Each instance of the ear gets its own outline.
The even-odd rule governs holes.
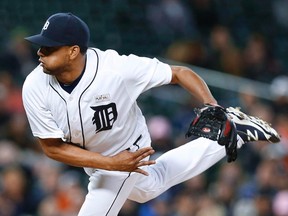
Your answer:
[[[73,45],[75,46],[71,46],[69,50],[69,55],[71,60],[74,59],[79,55],[80,51],[80,47],[77,45]]]

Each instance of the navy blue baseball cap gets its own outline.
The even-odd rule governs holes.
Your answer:
[[[57,13],[49,17],[45,23],[42,29],[40,34],[39,34],[24,38],[28,41],[34,44],[41,46],[51,47],[60,46],[68,46],[77,45],[81,47],[88,47],[90,36],[90,32],[88,27],[86,23],[78,17],[73,14],[69,12],[70,13]]]

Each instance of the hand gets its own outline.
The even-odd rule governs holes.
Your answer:
[[[155,164],[154,160],[143,161],[143,159],[155,153],[155,151],[151,148],[153,147],[146,147],[134,152],[130,152],[126,150],[119,153],[115,155],[110,158],[112,162],[110,171],[111,170],[120,171],[133,172],[137,172],[144,175],[148,176],[149,174],[143,170],[138,167]]]

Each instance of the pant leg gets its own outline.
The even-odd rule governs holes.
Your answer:
[[[156,160],[156,164],[144,168],[149,172],[149,176],[140,176],[128,198],[141,203],[148,201],[156,197],[171,187],[187,180],[203,172],[220,160],[226,155],[225,147],[221,146],[216,142],[203,138],[199,138],[177,148],[171,150],[163,154]]]
[[[88,189],[88,193],[82,206],[78,216],[117,216],[119,212],[130,193],[136,181],[140,174],[136,173],[116,172],[110,172],[101,170],[93,173],[89,179]]]

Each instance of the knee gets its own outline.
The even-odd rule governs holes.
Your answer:
[[[142,190],[142,192],[135,194],[133,195],[135,196],[130,196],[129,199],[134,201],[138,203],[145,203],[155,198],[157,196],[152,196],[154,195],[148,192],[143,192]]]
[[[138,203],[142,203],[140,204],[145,203],[151,200],[152,199],[154,198],[152,198],[147,196],[143,196],[141,197],[137,197],[137,199],[133,201],[136,201]]]

